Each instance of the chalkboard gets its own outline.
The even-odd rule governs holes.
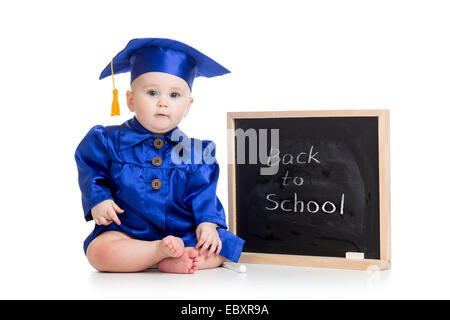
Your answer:
[[[249,262],[292,264],[310,266],[362,269],[390,269],[389,155],[388,110],[343,110],[338,111],[310,111],[235,113],[228,113],[229,145],[229,166],[230,226],[235,233],[246,241],[241,260]]]

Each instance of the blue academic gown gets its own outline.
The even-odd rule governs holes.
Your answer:
[[[216,194],[216,190],[219,173],[219,167],[215,159],[215,149],[212,141],[189,138],[177,127],[164,135],[155,135],[143,127],[135,117],[120,125],[112,126],[94,126],[83,139],[76,150],[75,157],[79,174],[79,185],[81,190],[84,215],[87,221],[92,220],[91,209],[97,204],[107,199],[113,199],[125,213],[118,214],[121,224],[112,223],[107,226],[97,224],[84,243],[85,253],[92,240],[103,232],[113,230],[124,232],[135,239],[151,241],[161,239],[169,235],[180,237],[186,246],[195,246],[197,242],[195,231],[197,226],[203,222],[211,222],[219,225],[217,230],[222,243],[220,255],[237,263],[245,241],[227,230],[224,208]]]

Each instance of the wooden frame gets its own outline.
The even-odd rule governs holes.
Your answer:
[[[265,112],[227,112],[228,143],[228,187],[229,209],[229,225],[230,231],[236,234],[237,230],[236,221],[235,150],[235,119],[255,118],[324,117],[346,117],[373,116],[378,117],[379,173],[380,217],[380,260],[364,259],[358,260],[343,258],[293,255],[256,253],[250,252],[243,252],[238,262],[290,265],[312,267],[332,268],[362,270],[385,270],[391,268],[391,235],[390,212],[390,155],[389,110],[331,110],[309,111],[287,111]]]

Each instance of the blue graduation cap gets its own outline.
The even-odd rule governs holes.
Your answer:
[[[114,83],[114,74],[129,72],[131,73],[131,79],[130,83],[140,75],[149,72],[162,72],[171,74],[179,77],[185,80],[191,90],[193,83],[195,77],[203,76],[208,78],[222,75],[231,72],[201,52],[181,42],[175,40],[160,38],[140,38],[129,41],[125,48],[117,54],[105,68],[100,75],[100,80],[111,75],[114,87],[113,94],[113,102],[111,115],[119,115],[118,93]]]

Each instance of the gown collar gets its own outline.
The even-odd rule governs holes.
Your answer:
[[[175,143],[184,143],[189,142],[189,137],[177,127],[176,127],[163,135],[154,134],[142,126],[135,117],[125,122],[120,126],[119,143],[119,151],[120,151],[133,146],[151,138],[153,139],[160,138],[167,141],[171,141]],[[183,139],[180,142],[180,137]]]

